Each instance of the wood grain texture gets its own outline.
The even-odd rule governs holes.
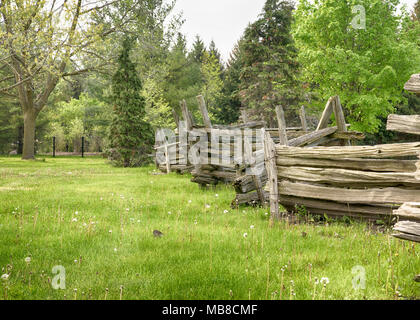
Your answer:
[[[420,135],[420,115],[398,115],[392,114],[388,116],[387,126],[387,130],[391,131],[395,131],[405,133]]]
[[[404,185],[417,188],[419,193],[419,201],[420,199],[420,181],[415,178],[414,173],[396,172],[378,172],[343,169],[321,168],[301,167],[296,166],[294,167],[277,167],[278,178],[307,182],[332,185],[348,186],[357,189],[361,189],[375,185],[382,187],[386,187]]]
[[[415,173],[417,169],[415,160],[404,160],[382,159],[365,159],[349,158],[329,160],[330,159],[323,159],[303,158],[291,157],[277,156],[276,160],[277,166],[287,167],[296,166],[323,168],[332,168],[349,169],[379,172],[404,172],[408,173],[411,172]]]
[[[404,143],[383,145],[371,146],[356,146],[334,147],[321,147],[307,148],[289,147],[278,145],[276,145],[276,155],[281,156],[302,158],[325,159],[361,158],[366,158],[381,159],[401,157],[416,156],[420,153],[420,142],[415,142],[413,143]]]
[[[317,185],[306,183],[297,183],[284,180],[279,183],[279,194],[293,196],[316,199],[340,202],[341,203],[368,204],[380,204],[401,205],[406,202],[415,202],[420,200],[420,191],[402,188],[385,188],[359,189],[350,189],[330,187]]]
[[[420,94],[420,74],[415,74],[411,76],[411,77],[405,85],[404,88],[405,90],[418,94]]]
[[[420,223],[414,222],[404,221],[400,221],[402,222],[398,222],[394,227],[392,231],[397,232],[391,235],[393,236],[400,239],[407,240],[420,243]]]

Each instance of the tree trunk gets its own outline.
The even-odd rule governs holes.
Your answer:
[[[26,110],[24,113],[24,138],[22,158],[24,160],[34,159],[35,158],[34,154],[35,140],[35,128],[37,113],[33,110]]]

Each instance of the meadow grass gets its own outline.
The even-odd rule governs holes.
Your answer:
[[[156,175],[153,167],[126,169],[113,167],[101,158],[47,158],[43,161],[24,161],[14,157],[2,157],[0,161],[0,260],[1,274],[9,274],[8,280],[0,280],[0,299],[242,299],[419,299],[420,285],[413,281],[414,274],[420,273],[419,245],[391,238],[389,231],[375,232],[364,223],[355,222],[347,223],[340,222],[291,224],[280,220],[270,227],[267,209],[243,207],[236,209],[229,208],[235,192],[228,185],[201,191],[196,184],[191,183],[188,175]],[[54,290],[51,284],[54,277],[52,267],[62,265],[66,272],[66,289]],[[353,283],[358,277],[351,271],[357,265],[366,270],[366,289],[354,289]],[[155,238],[152,232],[156,229],[164,233],[163,237]],[[315,284],[322,278],[328,278],[329,284]],[[32,258],[29,263],[24,260],[28,257]]]

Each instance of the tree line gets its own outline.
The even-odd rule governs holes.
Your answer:
[[[212,120],[218,124],[238,123],[241,108],[245,109],[251,119],[265,120],[268,126],[275,127],[275,106],[282,105],[291,126],[298,119],[297,110],[304,104],[314,123],[330,95],[339,95],[352,128],[368,133],[367,143],[384,143],[396,138],[384,130],[388,113],[420,114],[420,99],[403,92],[403,85],[410,75],[420,71],[420,0],[412,12],[400,8],[400,0],[301,0],[296,4],[286,0],[267,0],[257,20],[249,24],[230,54],[228,61],[223,61],[215,43],[205,44],[198,35],[189,50],[185,36],[179,31],[183,21],[183,16],[173,14],[175,1],[157,0],[141,0],[101,1],[77,0],[60,2],[11,0],[0,0],[0,154],[15,150],[25,159],[33,159],[36,152],[50,152],[52,136],[56,137],[58,150],[78,151],[81,136],[87,137],[90,151],[116,150],[120,164],[128,166],[143,162],[153,143],[154,130],[161,127],[176,128],[175,118],[181,114],[179,104],[184,98],[198,122],[200,118],[195,97],[200,94],[205,97]],[[353,9],[357,5],[364,8],[365,28],[354,28],[351,23],[357,14]]]

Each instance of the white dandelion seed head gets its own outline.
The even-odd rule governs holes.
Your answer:
[[[325,285],[329,284],[330,280],[329,282],[329,278],[325,277],[321,278],[320,282],[324,285]]]
[[[1,277],[2,280],[7,281],[9,277],[9,275],[7,274],[3,274]]]
[[[226,214],[230,212],[228,210],[224,210],[225,215]]]
[[[75,258],[74,263],[78,263],[78,260],[76,259]]]
[[[75,215],[78,215],[78,211],[75,211]]]
[[[24,259],[27,264],[29,264],[31,262],[31,258],[29,257],[27,257]]]
[[[188,200],[188,203],[191,204],[192,202],[192,200]]]
[[[112,230],[109,230],[109,233],[112,233]]]
[[[77,222],[77,218],[73,218],[72,221],[73,222]]]
[[[127,213],[130,209],[128,208],[126,208]]]
[[[245,238],[247,238],[248,234],[246,233],[244,233],[243,236]]]
[[[252,225],[251,224],[250,229],[254,229],[255,227],[256,226]]]
[[[117,252],[117,248],[114,248],[114,252]]]
[[[207,204],[205,205],[206,209],[209,209],[210,207],[211,206]]]
[[[217,194],[215,194],[215,197],[219,197],[219,195]]]

